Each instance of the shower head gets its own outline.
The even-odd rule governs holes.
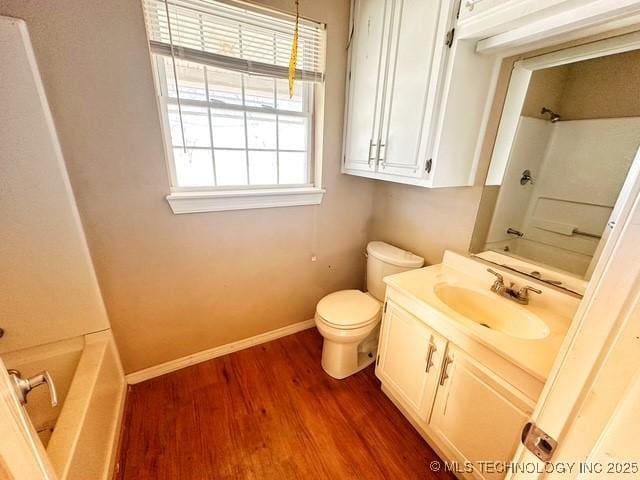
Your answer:
[[[543,115],[548,114],[549,116],[549,120],[551,123],[555,123],[559,121],[561,118],[561,116],[553,111],[546,107],[543,107],[540,112]]]

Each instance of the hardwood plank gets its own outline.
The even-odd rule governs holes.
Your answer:
[[[430,472],[428,463],[439,458],[382,392],[372,366],[340,382],[325,374],[320,365],[322,338],[314,328],[281,339],[199,364],[132,386],[128,396],[117,478],[121,480],[156,479],[328,479],[426,479],[455,478],[448,474]]]

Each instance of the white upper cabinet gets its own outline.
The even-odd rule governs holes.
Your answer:
[[[444,44],[437,36],[441,2],[418,0],[403,0],[395,3],[392,23],[394,27],[390,43],[390,49],[383,115],[382,129],[379,142],[380,148],[378,159],[380,171],[385,173],[421,177],[425,158],[419,154],[421,147],[426,147],[435,97],[435,88],[428,88],[437,84],[438,60],[444,54]]]
[[[488,84],[483,81],[469,88],[469,79],[475,78],[474,71],[478,63],[473,45],[458,46],[453,38],[453,29],[459,5],[456,0],[354,0],[352,11],[353,36],[351,40],[343,172],[378,179],[430,187],[471,185],[473,181],[478,139],[486,109]],[[494,66],[482,58],[483,73]],[[460,52],[460,61],[452,57],[454,52]],[[474,111],[466,107],[471,103]],[[467,133],[461,136],[461,129]]]
[[[504,57],[594,35],[632,25],[637,25],[640,20],[640,0],[462,0],[456,30],[458,38],[478,40],[477,51],[485,55],[498,53]]]
[[[349,91],[345,141],[345,166],[351,170],[375,171],[375,158],[379,133],[380,108],[384,83],[384,73],[391,16],[392,0],[355,0],[352,6],[352,28],[350,44],[350,56],[351,68],[348,74]]]
[[[568,0],[461,0],[459,15],[458,27],[463,35],[478,35],[486,37],[503,31],[520,27],[530,22],[544,17],[546,11],[563,3]]]

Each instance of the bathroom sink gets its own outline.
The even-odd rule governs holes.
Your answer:
[[[516,304],[511,305],[508,300],[503,299],[490,292],[486,293],[447,283],[442,283],[434,286],[434,291],[439,300],[459,314],[484,327],[516,338],[533,340],[545,338],[550,331],[546,323],[530,312]]]

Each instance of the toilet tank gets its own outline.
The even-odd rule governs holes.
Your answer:
[[[422,267],[424,263],[424,259],[412,253],[381,241],[372,241],[367,246],[367,273],[366,280],[368,292],[379,301],[384,301],[386,286],[383,281],[384,277],[409,270]]]

